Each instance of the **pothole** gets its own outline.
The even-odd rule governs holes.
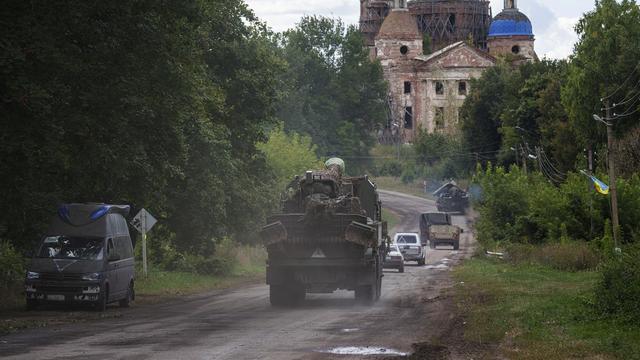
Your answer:
[[[362,347],[356,346],[349,346],[345,347],[337,347],[327,350],[320,352],[338,355],[364,355],[362,356],[371,355],[391,355],[406,356],[407,354],[393,349],[381,347],[367,346]]]
[[[344,333],[349,333],[356,332],[360,330],[359,328],[349,328],[345,329],[342,329],[341,332]]]

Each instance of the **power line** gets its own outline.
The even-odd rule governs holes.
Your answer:
[[[625,80],[614,92],[607,96],[601,99],[601,101],[603,101],[609,99],[615,95],[618,91],[620,91],[633,76],[640,66],[640,62],[638,62],[638,63],[634,68],[632,72]]]

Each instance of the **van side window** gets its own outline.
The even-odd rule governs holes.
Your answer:
[[[116,250],[114,246],[113,241],[112,239],[108,239],[107,248],[107,258],[109,258],[115,254],[117,254]]]
[[[123,236],[116,238],[116,249],[121,259],[127,259],[133,257],[133,254],[129,238],[124,236]]]

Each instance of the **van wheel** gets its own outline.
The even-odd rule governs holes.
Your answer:
[[[105,286],[105,289],[100,297],[98,301],[95,305],[95,310],[99,312],[104,312],[106,309],[107,305],[107,301],[109,293],[108,286]]]
[[[127,290],[126,297],[123,299],[119,301],[120,308],[121,307],[122,307],[126,308],[130,306],[130,303],[133,299],[134,290],[133,289],[133,283],[130,283],[130,284]]]
[[[34,299],[27,299],[26,302],[26,311],[31,311],[36,309],[38,305],[38,301]]]

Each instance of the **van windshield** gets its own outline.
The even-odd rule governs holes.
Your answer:
[[[399,235],[397,239],[397,243],[402,244],[416,244],[418,241],[416,236],[414,235]]]
[[[43,258],[67,259],[90,260],[103,260],[103,239],[99,238],[86,238],[78,237],[56,236],[46,236],[43,241],[40,249],[38,253],[38,257]]]

